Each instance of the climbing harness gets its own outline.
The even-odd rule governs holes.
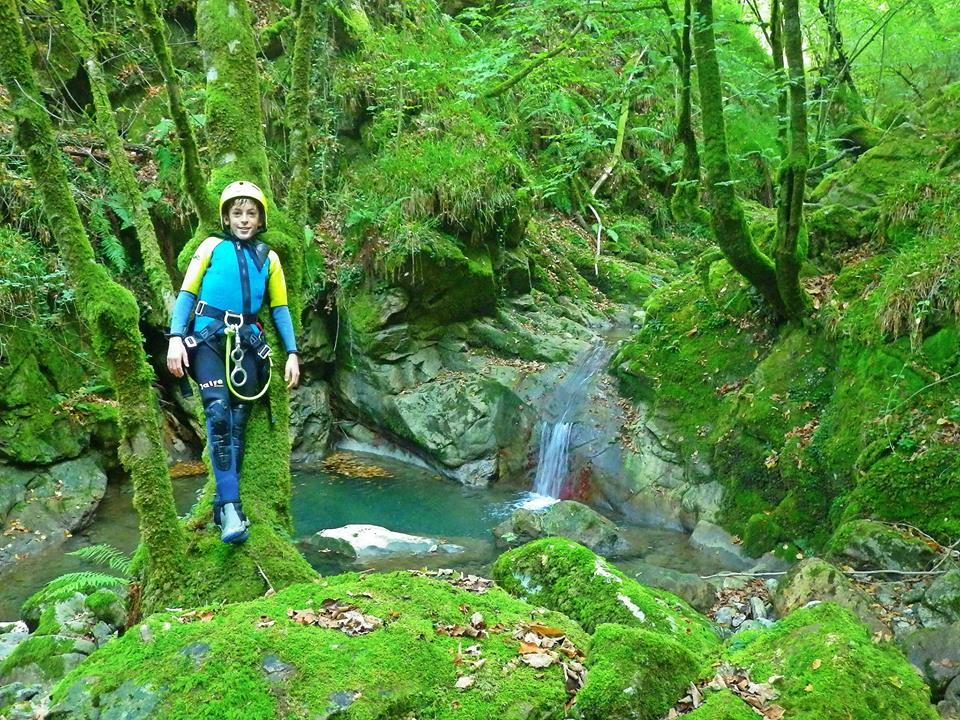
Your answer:
[[[228,311],[224,318],[225,329],[224,331],[226,343],[224,356],[227,385],[231,393],[240,400],[251,401],[256,400],[263,396],[269,387],[272,376],[272,365],[269,346],[263,341],[260,349],[257,353],[258,357],[267,364],[268,368],[267,378],[259,392],[252,396],[244,396],[234,387],[246,385],[247,379],[247,371],[241,366],[245,356],[245,351],[243,347],[243,337],[240,333],[243,323],[243,315],[236,313],[232,313]],[[230,315],[239,319],[234,323],[230,323]],[[234,365],[231,369],[231,360]]]

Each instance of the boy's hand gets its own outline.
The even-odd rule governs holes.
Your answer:
[[[167,355],[167,367],[174,376],[178,378],[183,377],[189,364],[188,354],[182,338],[174,336],[169,339]]]
[[[299,363],[297,354],[289,354],[285,365],[284,378],[287,384],[287,389],[293,389],[298,385],[300,376]]]

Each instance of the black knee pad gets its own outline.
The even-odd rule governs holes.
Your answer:
[[[210,451],[212,460],[218,470],[230,470],[232,455],[232,447],[231,416],[229,408],[225,400],[215,400],[206,406],[206,415],[210,427],[211,443]]]

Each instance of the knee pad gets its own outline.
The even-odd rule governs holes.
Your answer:
[[[244,449],[245,444],[244,439],[245,429],[250,412],[252,406],[242,403],[233,407],[232,412],[232,425],[231,432],[232,442],[237,454],[237,470],[239,471],[243,461]]]
[[[215,400],[206,407],[206,415],[210,433],[210,447],[211,459],[217,469],[224,471],[230,469],[232,458],[232,435],[230,410],[225,400]]]

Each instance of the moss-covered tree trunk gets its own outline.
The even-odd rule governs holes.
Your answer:
[[[0,75],[10,98],[10,113],[14,119],[17,144],[26,155],[30,171],[41,194],[44,212],[75,287],[77,309],[92,336],[94,349],[109,369],[119,406],[119,419],[122,438],[120,457],[132,480],[142,543],[146,550],[143,596],[148,606],[159,607],[179,602],[184,584],[185,537],[177,518],[170,478],[160,436],[159,409],[152,388],[155,377],[145,358],[139,326],[139,309],[131,293],[111,280],[106,270],[96,261],[74,201],[63,160],[37,85],[15,0],[0,0]]]
[[[310,165],[310,139],[312,126],[309,114],[310,78],[317,19],[317,9],[313,2],[303,0],[297,4],[297,20],[294,50],[291,88],[286,110],[287,125],[289,133],[290,161],[290,181],[286,205],[287,212],[294,223],[301,229],[308,224],[308,208]]]
[[[781,299],[773,261],[758,248],[751,237],[742,206],[734,190],[726,141],[721,80],[716,52],[712,0],[696,0],[696,14],[693,25],[694,43],[701,103],[704,144],[704,166],[706,173],[706,186],[711,202],[712,223],[717,244],[731,265],[755,287],[778,316],[786,316],[786,309]]]
[[[236,600],[258,595],[267,588],[264,574],[276,589],[297,581],[309,580],[317,575],[291,542],[292,533],[289,422],[289,401],[283,378],[283,352],[277,352],[268,396],[273,422],[269,419],[265,399],[257,403],[248,423],[240,486],[243,508],[252,523],[250,540],[239,548],[222,544],[217,533],[204,531],[211,518],[209,502],[199,505],[189,523],[200,534],[189,559],[194,567],[199,601],[225,597]],[[299,324],[303,258],[302,233],[274,205],[261,114],[260,82],[252,28],[254,19],[247,3],[241,0],[198,0],[198,37],[206,64],[206,137],[211,175],[206,191],[212,204],[227,183],[245,178],[261,186],[268,198],[269,230],[262,236],[283,260],[291,314]],[[195,249],[212,228],[201,226],[179,256],[180,266],[186,266]],[[272,348],[282,348],[269,321],[264,322]],[[211,478],[207,488],[207,501],[212,497],[214,484]]]
[[[781,165],[776,240],[776,265],[778,288],[789,318],[796,320],[808,314],[806,295],[799,282],[801,255],[797,247],[803,231],[803,208],[806,174],[809,164],[806,107],[806,91],[801,28],[797,0],[783,0],[784,47],[789,71],[790,150]]]
[[[772,60],[777,90],[777,110],[778,146],[781,154],[781,158],[786,157],[787,151],[788,113],[788,93],[784,59],[782,7],[781,0],[772,0],[771,7],[770,32],[770,40]]]
[[[174,299],[173,286],[162,255],[151,218],[143,199],[136,177],[121,140],[116,120],[86,14],[77,0],[63,0],[62,9],[64,20],[72,30],[87,72],[94,104],[97,126],[108,152],[111,179],[122,195],[133,217],[150,301],[149,316],[155,324],[162,327],[168,325]]]
[[[680,177],[671,200],[671,211],[675,219],[688,219],[695,216],[699,209],[700,197],[701,167],[699,151],[692,118],[692,77],[693,53],[691,36],[692,8],[692,0],[684,0],[684,17],[679,31],[668,0],[662,0],[662,7],[670,22],[674,46],[673,57],[680,81],[680,91],[678,100],[676,137],[678,142],[682,144],[684,151]]]
[[[215,226],[217,222],[216,208],[210,196],[206,191],[206,182],[192,125],[183,100],[167,40],[163,21],[159,15],[155,0],[136,0],[136,7],[151,45],[165,83],[170,113],[176,127],[183,159],[183,179],[184,187],[198,216],[201,225]]]

